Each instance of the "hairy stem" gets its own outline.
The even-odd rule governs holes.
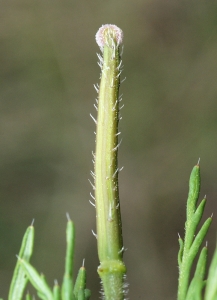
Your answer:
[[[119,171],[118,166],[118,150],[119,144],[118,140],[119,104],[119,93],[121,60],[119,50],[119,45],[122,40],[122,32],[116,25],[104,25],[99,30],[96,36],[97,42],[103,53],[103,58],[99,55],[101,70],[101,80],[99,88],[97,125],[96,140],[95,167],[95,197],[96,209],[97,231],[98,253],[100,264],[98,272],[102,280],[105,298],[107,300],[118,300],[124,299],[123,284],[124,276],[126,269],[122,259],[123,255],[122,229],[119,198],[118,175]]]

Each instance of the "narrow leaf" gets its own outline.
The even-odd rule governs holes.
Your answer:
[[[179,239],[178,240],[180,248],[178,254],[178,265],[180,266],[181,265],[183,253],[184,245],[183,241],[179,235]]]
[[[207,247],[204,247],[201,251],[196,268],[194,276],[189,287],[187,295],[186,300],[202,300],[202,291],[205,286],[206,282],[204,280],[205,273],[206,269],[207,257]]]
[[[204,198],[201,202],[197,209],[196,210],[194,214],[193,213],[190,220],[188,220],[186,228],[187,232],[186,237],[186,248],[187,246],[189,250],[192,245],[197,228],[198,225],[203,215],[204,210],[206,202],[206,198]]]
[[[29,263],[22,259],[20,259],[21,266],[22,266],[26,273],[30,282],[35,288],[40,296],[41,299],[46,300],[53,300],[53,296],[51,291],[48,285],[45,280],[44,276],[40,276],[33,266],[32,268],[32,266]]]
[[[75,283],[74,289],[73,293],[74,292],[75,297],[78,297],[78,293],[81,289],[82,290],[84,291],[86,287],[86,271],[84,267],[82,266],[79,270]]]
[[[28,291],[26,295],[26,300],[32,300],[32,297]]]
[[[69,216],[68,214],[67,216],[68,220],[67,224],[66,233],[66,240],[67,246],[66,251],[65,266],[65,270],[63,280],[61,293],[62,295],[62,300],[70,300],[74,299],[73,290],[73,264],[74,254],[75,234],[75,230],[74,225]]]
[[[189,192],[187,202],[187,220],[190,218],[195,211],[197,202],[198,200],[200,189],[200,169],[199,164],[198,164],[194,166],[191,173],[189,183]]]
[[[23,269],[20,264],[20,260],[18,260],[16,264],[11,283],[9,293],[8,299],[11,300],[21,300],[28,281],[28,279]],[[27,260],[25,261],[29,261],[33,251],[34,237],[34,228],[33,226],[29,226],[26,231],[22,241],[21,248],[19,254],[19,258]]]
[[[61,300],[61,291],[59,286],[57,282],[58,281],[56,281],[53,288],[53,296],[54,300]]]
[[[202,300],[202,291],[205,285],[205,282],[198,277],[194,277],[192,280],[188,290],[188,292],[185,300]]]
[[[85,291],[85,300],[89,300],[91,296],[91,291],[89,289],[85,289],[84,293]]]
[[[191,259],[193,261],[198,252],[201,245],[204,239],[211,224],[212,220],[212,218],[211,217],[206,220],[198,233],[195,238],[190,250],[189,255],[189,259]]]
[[[189,298],[192,292],[196,287],[199,294],[204,284],[203,280],[197,276],[195,278],[191,283],[191,288],[189,291],[189,281],[192,267],[194,260],[205,237],[212,221],[212,218],[208,218],[203,225],[197,234],[196,233],[197,227],[202,217],[204,210],[206,202],[206,198],[203,199],[197,208],[196,208],[200,190],[200,168],[198,163],[193,169],[190,176],[189,185],[189,192],[187,202],[187,210],[186,215],[187,219],[185,223],[185,235],[184,242],[183,253],[179,250],[178,258],[179,266],[179,273],[178,296],[178,300],[186,300],[187,292]],[[196,272],[202,272],[204,266],[205,269],[205,259],[202,263],[199,259]],[[180,242],[180,248],[182,245],[182,241],[178,241]]]
[[[85,295],[84,290],[82,290],[80,289],[78,293],[78,295],[77,299],[80,300],[85,300]]]
[[[216,300],[217,298],[217,247],[216,247],[213,258],[212,259],[208,274],[207,282],[206,286],[205,295],[205,300]]]
[[[203,280],[205,276],[206,270],[207,258],[207,254],[208,250],[207,247],[203,247],[203,249],[201,251],[197,264],[194,276],[197,277],[201,278]]]

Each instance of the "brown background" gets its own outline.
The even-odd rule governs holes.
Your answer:
[[[208,201],[205,213],[206,219],[214,211],[214,222],[207,238],[211,257],[215,246],[217,228],[216,213],[217,187],[216,183],[217,161],[216,157],[217,137],[217,1],[152,0],[148,1],[134,0],[52,0],[2,0],[0,14],[0,216],[0,296],[6,298],[21,239],[27,227],[35,217],[36,239],[32,264],[46,275],[50,284],[56,279],[61,282],[64,262],[66,211],[74,221],[77,229],[75,266],[76,273],[84,257],[88,275],[88,286],[92,291],[92,299],[99,299],[99,281],[96,271],[98,264],[96,252],[96,241],[91,232],[95,227],[94,209],[88,202],[91,189],[88,180],[92,167],[91,152],[94,148],[94,135],[95,125],[89,116],[96,113],[93,105],[96,93],[92,85],[100,80],[96,54],[99,50],[95,42],[95,33],[102,24],[110,23],[118,25],[124,32],[124,67],[123,77],[127,77],[121,88],[124,95],[123,119],[120,125],[123,140],[120,150],[120,166],[125,165],[120,175],[120,188],[124,238],[124,246],[128,248],[124,258],[128,268],[128,281],[130,285],[129,299],[171,300],[176,298],[178,270],[177,265],[178,242],[177,233],[184,234],[185,210],[189,175],[194,164],[201,158],[202,183],[201,197],[206,193]]]

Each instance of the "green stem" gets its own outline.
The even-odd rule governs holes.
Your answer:
[[[114,25],[104,25],[98,31],[96,37],[97,42],[103,53],[103,58],[100,57],[100,62],[102,69],[100,87],[99,85],[98,111],[96,141],[95,168],[95,195],[96,209],[97,231],[98,253],[100,264],[98,272],[102,280],[105,297],[106,300],[118,300],[124,299],[123,284],[124,276],[126,269],[122,259],[123,255],[122,229],[119,198],[118,175],[119,172],[117,159],[118,157],[118,142],[119,102],[120,68],[121,62],[119,50],[119,45],[122,39],[122,31]]]

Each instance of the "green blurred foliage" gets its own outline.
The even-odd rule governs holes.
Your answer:
[[[0,191],[0,293],[5,299],[23,234],[30,223],[35,217],[36,243],[32,263],[48,277],[50,285],[55,278],[61,282],[64,264],[66,211],[70,214],[77,228],[75,270],[79,268],[84,257],[87,270],[87,287],[93,291],[93,299],[98,298],[99,282],[96,270],[98,263],[95,238],[91,235],[91,229],[95,229],[95,217],[93,208],[88,202],[91,187],[88,182],[89,170],[93,169],[91,153],[94,148],[94,134],[95,126],[88,114],[95,114],[93,105],[96,94],[92,84],[99,82],[99,70],[95,53],[99,51],[94,39],[95,34],[100,26],[107,23],[116,24],[124,31],[124,52],[123,59],[125,67],[123,77],[128,77],[121,87],[125,106],[122,112],[123,119],[120,124],[123,140],[120,150],[120,165],[126,166],[120,176],[120,188],[123,219],[124,245],[128,250],[125,254],[125,260],[128,267],[128,280],[130,284],[130,299],[174,299],[176,295],[178,272],[177,263],[178,241],[177,232],[184,235],[185,209],[190,171],[200,156],[202,181],[201,198],[207,193],[206,219],[213,211],[215,216],[217,189],[215,182],[217,166],[216,154],[217,108],[217,5],[215,1],[189,0],[142,0],[98,1],[41,0],[35,1],[15,0],[2,1],[0,15]],[[208,237],[211,256],[216,238],[217,223],[215,218]]]

